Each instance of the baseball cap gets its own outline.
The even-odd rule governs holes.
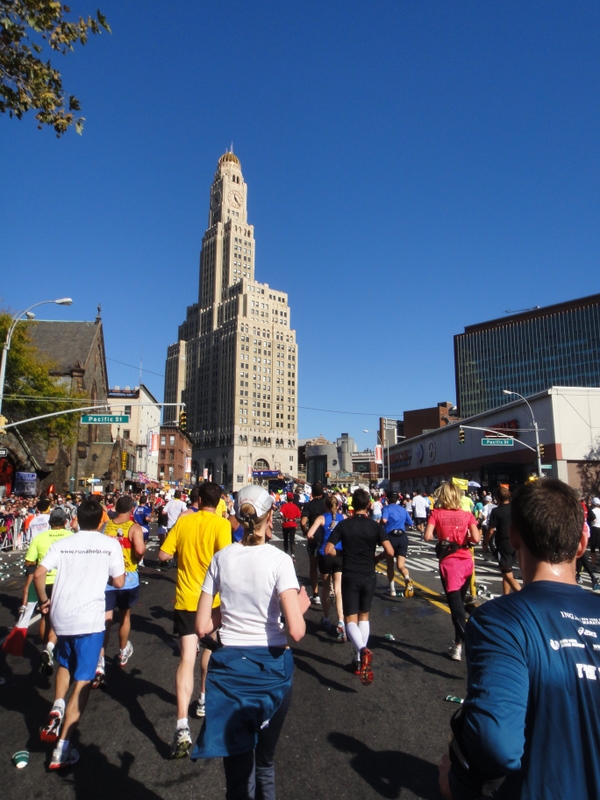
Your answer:
[[[287,499],[289,500],[293,500],[294,496],[295,495],[291,492],[288,492],[287,495]]]
[[[67,520],[67,515],[63,508],[58,507],[54,507],[50,513],[49,522],[50,526],[55,525],[60,525],[64,524]]]
[[[492,502],[492,497],[491,495],[487,495],[484,497],[484,501],[488,502]]]
[[[238,492],[234,508],[236,517],[239,519],[239,511],[241,506],[245,504],[250,504],[255,510],[257,517],[265,515],[271,508],[273,504],[273,499],[270,495],[263,487],[256,485],[252,485],[243,488]]]
[[[600,506],[600,498],[596,497],[595,496],[592,500],[592,504],[595,506]]]

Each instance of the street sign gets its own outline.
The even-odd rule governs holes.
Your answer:
[[[514,439],[510,438],[503,438],[499,437],[497,438],[484,438],[480,441],[482,446],[514,446]]]
[[[552,469],[552,465],[550,464],[542,464],[541,467],[542,470],[550,470]]]
[[[81,424],[103,424],[126,423],[130,422],[130,417],[127,415],[89,414],[91,415],[83,415],[81,418]]]

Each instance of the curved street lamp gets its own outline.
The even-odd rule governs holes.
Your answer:
[[[539,432],[538,427],[531,405],[524,396],[517,392],[511,391],[506,389],[502,389],[502,393],[506,395],[514,395],[522,399],[527,406],[531,415],[535,436],[536,457],[538,477],[542,479],[543,475],[541,464],[540,451]]]
[[[36,315],[31,313],[32,309],[44,304],[72,305],[72,298],[60,298],[55,300],[40,301],[32,305],[24,311],[20,312],[13,317],[9,326],[2,352],[0,367],[0,415],[2,410],[7,359],[11,344],[12,336],[18,322],[24,317],[31,319]]]

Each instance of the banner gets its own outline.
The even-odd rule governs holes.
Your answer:
[[[459,478],[453,477],[452,479],[452,483],[457,486],[464,491],[468,491],[468,480],[466,479]]]

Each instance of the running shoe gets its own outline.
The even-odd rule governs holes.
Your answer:
[[[64,705],[60,703],[55,703],[52,708],[49,714],[48,720],[45,726],[40,729],[40,737],[41,741],[53,744],[58,741],[60,729],[61,728],[64,716]]]
[[[196,716],[200,718],[205,717],[206,711],[206,705],[205,700],[200,698],[197,702],[196,711]]]
[[[323,616],[321,619],[321,628],[325,631],[329,632],[332,628],[332,624],[329,618]]]
[[[576,576],[576,580],[577,584],[582,585],[583,585],[583,578],[581,574],[577,574]]]
[[[312,604],[320,606],[321,604],[321,600],[319,596],[317,595],[313,595],[311,598],[311,602]]]
[[[451,659],[457,661],[462,661],[462,644],[458,643],[454,643],[449,650],[449,654]]]
[[[133,647],[130,641],[128,641],[125,648],[119,652],[117,659],[120,666],[123,667],[126,665],[133,653]]]
[[[42,675],[49,677],[53,675],[54,669],[54,661],[52,652],[46,649],[41,653],[40,667],[40,671]]]
[[[105,662],[103,657],[101,656],[97,664],[95,676],[92,682],[91,687],[93,689],[97,689],[106,684],[105,671]]]
[[[337,638],[339,641],[346,642],[347,640],[347,636],[345,626],[343,622],[339,621],[336,627]]]
[[[192,745],[191,735],[189,727],[183,727],[177,729],[175,733],[171,755],[172,759],[184,758],[188,756]]]
[[[79,761],[79,754],[77,750],[70,745],[64,752],[61,748],[55,748],[52,755],[49,765],[49,769],[54,770],[65,768],[73,765]]]
[[[415,597],[414,596],[415,591],[414,589],[414,585],[412,581],[413,580],[407,579],[406,584],[404,592],[404,597],[409,598]]]
[[[359,676],[360,682],[364,685],[370,685],[373,681],[374,676],[372,669],[372,653],[367,647],[363,647],[360,652],[361,659],[360,662],[360,671]]]
[[[388,596],[392,597],[396,597],[398,595],[394,586],[390,586],[390,587],[388,590]]]
[[[351,663],[350,669],[354,675],[360,675],[361,669],[361,661],[359,660],[353,660]]]

